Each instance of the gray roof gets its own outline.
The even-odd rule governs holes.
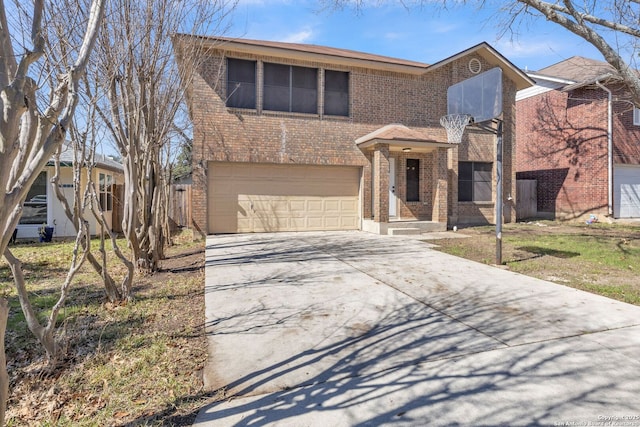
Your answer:
[[[121,163],[110,157],[103,154],[96,154],[94,158],[94,167],[97,167],[114,171],[123,172],[123,167]],[[60,155],[60,162],[62,167],[72,167],[74,160],[74,156],[73,147],[68,143],[64,143],[62,151]],[[52,157],[47,164],[47,166],[54,166],[54,158]]]

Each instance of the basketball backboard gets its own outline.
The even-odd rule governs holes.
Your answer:
[[[502,112],[502,69],[497,67],[450,86],[447,91],[447,98],[448,114],[463,114],[472,116],[475,123],[479,123],[494,119],[500,116]]]

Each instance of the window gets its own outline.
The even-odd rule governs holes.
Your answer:
[[[102,211],[109,211],[113,210],[113,179],[112,175],[101,173],[99,173],[99,193],[100,207]]]
[[[349,116],[349,73],[336,71],[326,70],[325,75],[324,106],[324,114],[326,115]]]
[[[639,126],[640,126],[640,110],[639,108],[634,106],[633,113],[633,124]]]
[[[472,162],[459,162],[458,193],[458,201],[492,201],[492,163]]]
[[[27,196],[23,206],[23,213],[18,224],[34,224],[41,225],[48,222],[47,219],[47,174],[44,170],[38,176],[27,194]]]
[[[256,109],[256,61],[242,60],[239,59],[227,58],[227,96],[226,105],[230,107]]]
[[[269,63],[264,63],[264,73],[263,104],[264,110],[293,112],[306,113],[317,113],[317,69],[311,68]]]
[[[419,201],[419,178],[420,172],[419,163],[420,163],[418,159],[406,159],[406,202],[412,202]]]

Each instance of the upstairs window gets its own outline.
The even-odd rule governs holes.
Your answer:
[[[226,106],[240,108],[256,109],[256,61],[243,60],[239,59],[227,58],[227,93]]]
[[[326,70],[325,75],[324,104],[324,115],[349,116],[349,73],[336,71]]]
[[[263,110],[305,113],[317,114],[317,69],[279,64],[269,63],[264,63]]]
[[[474,162],[459,162],[458,193],[458,201],[492,201],[492,163]]]
[[[640,110],[639,108],[634,106],[633,113],[633,124],[637,126],[640,126]]]

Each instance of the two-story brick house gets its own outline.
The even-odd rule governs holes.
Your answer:
[[[504,195],[515,194],[515,93],[533,84],[529,78],[485,42],[432,65],[340,49],[311,45],[239,39],[192,37],[180,34],[173,40],[179,62],[185,67],[185,53],[192,42],[206,44],[194,78],[186,86],[189,108],[194,127],[193,160],[193,227],[201,233],[360,229],[383,234],[401,221],[429,221],[442,229],[459,223],[494,223],[495,135],[470,128],[459,146],[449,143],[438,119],[447,113],[447,87],[496,66],[503,70],[504,166]],[[504,210],[505,221],[516,219],[513,205],[507,204]]]
[[[517,96],[517,135],[516,166],[518,179],[537,180],[537,202],[538,216],[562,219],[583,219],[589,216],[624,218],[640,217],[640,114],[630,101],[630,97],[617,75],[615,69],[605,62],[581,57],[573,57],[528,75],[537,83],[533,87],[520,91]]]

